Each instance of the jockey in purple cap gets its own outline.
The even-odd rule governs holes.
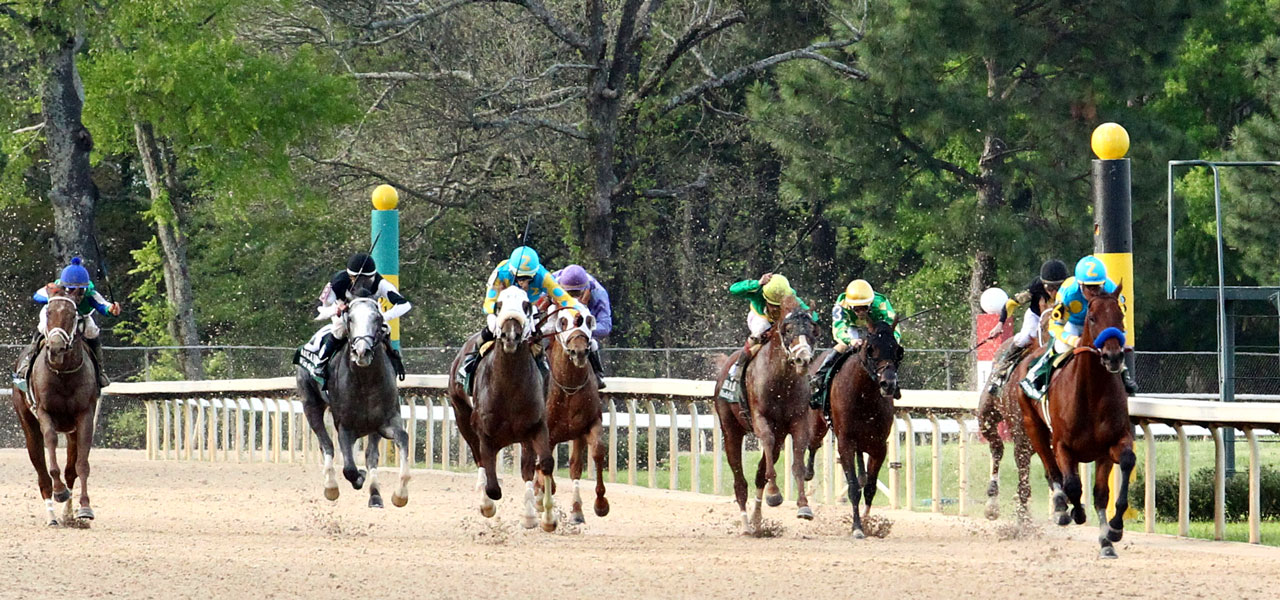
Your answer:
[[[604,287],[581,266],[574,264],[553,273],[553,277],[571,296],[587,306],[591,314],[595,317],[596,323],[592,336],[590,351],[588,356],[597,377],[598,389],[604,389],[603,370],[599,352],[599,340],[607,337],[611,332],[612,327],[611,308],[609,296]]]

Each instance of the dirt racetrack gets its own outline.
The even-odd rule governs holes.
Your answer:
[[[921,598],[1102,597],[1275,598],[1280,549],[1126,533],[1117,561],[1098,561],[1093,524],[1061,530],[1046,523],[1018,539],[1008,539],[1009,526],[940,515],[883,511],[894,524],[888,538],[856,541],[848,537],[847,507],[818,506],[813,523],[796,520],[794,502],[764,511],[782,529],[776,538],[750,538],[737,534],[737,510],[731,500],[611,485],[612,515],[551,534],[519,527],[516,482],[507,477],[495,520],[479,516],[473,475],[416,471],[407,508],[367,509],[367,495],[342,482],[342,496],[334,503],[323,500],[316,466],[145,461],[140,451],[94,451],[91,491],[98,520],[87,530],[46,527],[32,469],[23,450],[0,450],[0,565],[0,597],[227,598],[529,598]],[[568,503],[569,485],[561,485],[558,503]],[[392,475],[383,470],[384,493]]]

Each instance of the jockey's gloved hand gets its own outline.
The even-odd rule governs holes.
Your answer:
[[[848,351],[850,346],[841,342],[837,342],[837,343],[834,347],[835,353],[844,353]]]
[[[109,311],[112,315],[117,316],[121,313],[121,305],[117,302],[113,302],[109,309]]]

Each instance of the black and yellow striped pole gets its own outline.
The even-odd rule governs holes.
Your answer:
[[[1104,123],[1095,129],[1091,137],[1091,147],[1098,158],[1092,161],[1094,212],[1094,255],[1105,263],[1109,279],[1123,285],[1128,310],[1124,318],[1127,346],[1134,347],[1136,336],[1134,325],[1134,308],[1135,285],[1133,278],[1131,189],[1130,160],[1125,158],[1130,142],[1127,131],[1117,123]],[[1120,472],[1119,466],[1114,466],[1112,470],[1107,511],[1109,517],[1114,515]],[[1126,365],[1131,371],[1134,367],[1132,353],[1126,353]],[[1136,518],[1139,513],[1131,507],[1126,513],[1125,518]]]

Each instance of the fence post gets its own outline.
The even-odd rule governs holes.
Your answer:
[[[245,433],[244,432],[244,412],[241,405],[241,398],[235,398],[235,417],[236,425],[235,440],[236,462],[242,462],[242,452],[244,448]]]
[[[968,438],[967,428],[963,417],[957,417],[955,421],[958,427],[958,510],[960,515],[966,515],[968,509],[967,436]]]
[[[1178,510],[1179,533],[1180,537],[1189,537],[1189,507],[1190,485],[1189,477],[1190,473],[1190,460],[1188,442],[1183,424],[1176,424],[1174,428],[1178,438],[1180,455],[1179,466],[1179,487]]]
[[[941,436],[939,420],[936,415],[931,413],[929,416],[932,432],[931,447],[932,451],[931,470],[931,512],[942,513],[941,500]]]
[[[609,483],[616,483],[618,462],[617,444],[618,418],[615,404],[612,397],[605,397],[604,401],[608,402],[610,421],[608,435],[608,445],[609,455],[608,459],[609,479]],[[594,456],[594,449],[587,449],[587,455]]]
[[[690,433],[691,466],[690,475],[691,482],[690,487],[690,491],[697,493],[701,493],[700,484],[700,463],[702,452],[702,437],[698,422],[699,414],[697,407],[697,400],[694,400],[689,403],[689,409],[691,422]]]
[[[636,429],[637,425],[637,404],[635,399],[627,399],[629,416],[627,449],[628,447],[628,485],[635,486],[637,479],[637,433]]]
[[[416,402],[414,395],[407,395],[405,398],[407,404],[409,417],[407,430],[408,436],[408,454],[407,458],[410,468],[416,465],[416,443],[417,425]]]
[[[724,442],[719,413],[716,409],[713,402],[709,410],[713,417],[714,424],[713,437],[713,493],[719,495],[723,493],[723,473],[724,451]]]
[[[892,420],[891,427],[889,451],[889,473],[890,507],[895,510],[899,508],[900,504],[899,483],[901,466],[900,445],[900,433],[898,427],[898,415],[895,414]]]
[[[156,457],[157,436],[156,431],[157,423],[155,402],[147,399],[144,403],[146,419],[146,434],[145,443],[147,459],[153,461]]]
[[[1255,429],[1245,429],[1250,454],[1249,471],[1249,543],[1260,544],[1260,532],[1261,494],[1260,475],[1261,468],[1259,450]]]
[[[450,439],[451,435],[450,426],[451,407],[448,399],[442,399],[442,406],[441,433],[441,446],[442,470],[449,471],[449,466]]]
[[[434,411],[435,403],[431,396],[424,397],[424,404],[427,410],[427,414],[425,430],[424,449],[426,468],[430,469],[434,469],[435,428]]]
[[[1214,540],[1221,541],[1225,536],[1225,489],[1226,455],[1224,441],[1224,432],[1222,427],[1212,427],[1211,431],[1215,446],[1214,499]]]
[[[182,400],[183,412],[183,458],[188,461],[191,460],[195,443],[193,432],[194,417],[190,399],[185,398]]]
[[[648,430],[647,454],[648,464],[648,484],[650,488],[656,488],[657,466],[657,441],[656,408],[654,402],[649,399],[648,404],[649,419]]]
[[[248,449],[248,461],[251,463],[256,461],[257,454],[258,438],[257,431],[258,427],[257,422],[257,413],[254,408],[254,398],[247,398],[246,418],[248,425],[248,436],[246,442]]]
[[[667,404],[669,413],[669,485],[668,489],[673,490],[678,489],[678,443],[677,410],[674,400],[668,400]]]
[[[824,472],[821,481],[825,503],[831,505],[835,504],[835,491],[838,474],[835,467],[834,454],[834,434],[830,433],[823,438],[823,458]]]
[[[910,511],[914,510],[915,488],[915,439],[913,426],[910,413],[908,412],[904,414],[905,453],[905,477],[906,509]]]
[[[1157,517],[1157,508],[1155,502],[1155,441],[1152,435],[1149,421],[1143,421],[1141,425],[1143,432],[1145,443],[1144,470],[1144,532],[1149,533],[1154,533],[1154,524]]]

